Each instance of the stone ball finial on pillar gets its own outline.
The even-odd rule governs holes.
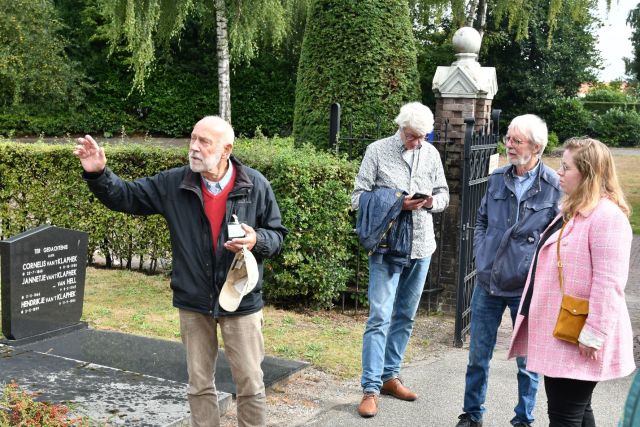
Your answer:
[[[478,31],[471,27],[462,27],[455,32],[452,41],[454,49],[456,53],[472,53],[477,55],[480,49],[482,39]]]

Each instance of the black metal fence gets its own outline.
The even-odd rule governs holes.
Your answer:
[[[464,160],[463,175],[461,185],[461,200],[459,250],[458,265],[459,269],[458,280],[454,342],[456,346],[462,347],[464,338],[469,332],[471,315],[470,306],[476,275],[475,261],[473,255],[473,232],[475,228],[477,210],[486,191],[492,157],[496,153],[499,139],[499,124],[500,110],[493,110],[490,122],[480,130],[475,131],[475,119],[465,119],[466,128],[464,146]]]

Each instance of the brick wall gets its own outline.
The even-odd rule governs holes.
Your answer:
[[[458,258],[459,246],[461,195],[461,183],[463,170],[464,142],[465,129],[464,118],[475,117],[477,129],[485,125],[490,119],[492,100],[484,98],[441,98],[436,93],[435,129],[443,138],[446,124],[448,119],[447,141],[437,141],[433,143],[440,153],[450,191],[450,205],[439,218],[442,223],[440,227],[436,227],[436,239],[438,243],[438,248],[432,257],[429,287],[434,288],[441,287],[445,289],[437,295],[437,303],[433,303],[434,296],[429,297],[429,309],[434,311],[434,306],[445,313],[454,314],[456,310],[457,287],[459,272]]]

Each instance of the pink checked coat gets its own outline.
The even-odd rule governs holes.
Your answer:
[[[626,376],[634,371],[633,342],[631,325],[625,298],[624,289],[627,281],[632,237],[632,232],[627,218],[617,206],[607,198],[602,198],[594,210],[584,215],[578,214],[566,224],[560,247],[560,254],[564,267],[565,293],[575,296],[589,299],[589,313],[584,331],[603,343],[598,353],[598,360],[588,359],[580,355],[578,345],[555,339],[552,334],[560,308],[561,296],[558,279],[556,247],[559,232],[555,232],[540,249],[535,276],[534,290],[528,316],[517,316],[508,357],[527,356],[527,369],[545,376],[593,381],[600,381]],[[531,270],[523,294],[527,294]]]

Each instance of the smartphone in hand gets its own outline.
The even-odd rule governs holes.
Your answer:
[[[414,193],[411,198],[411,200],[425,199],[430,196],[429,195],[421,193]]]

